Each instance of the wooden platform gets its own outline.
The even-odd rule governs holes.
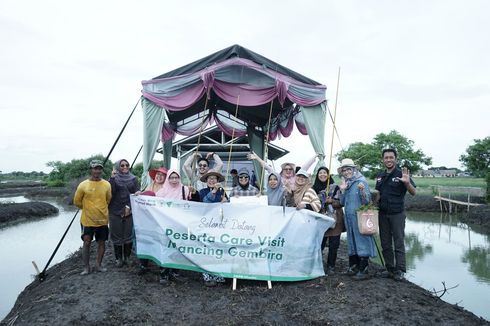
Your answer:
[[[435,199],[439,201],[444,201],[451,202],[451,203],[463,205],[468,206],[479,206],[483,204],[481,204],[468,202],[460,201],[452,199],[439,196],[434,196]]]
[[[479,197],[484,195],[484,191],[480,188],[474,187],[452,187],[436,186],[432,186],[435,191],[437,191],[438,195],[433,197],[440,202],[441,213],[443,211],[443,202],[446,202],[448,205],[448,212],[452,214],[452,204],[458,205],[462,205],[467,207],[467,211],[468,213],[471,207],[475,207],[483,204],[473,203],[471,201],[471,196],[477,196]],[[463,201],[452,199],[451,196],[453,194],[467,194],[467,201]],[[455,211],[457,210],[457,206],[455,206]]]

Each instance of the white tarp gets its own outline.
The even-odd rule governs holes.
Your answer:
[[[137,254],[139,258],[150,259],[161,266],[203,272],[208,272],[230,278],[235,278],[280,281],[297,281],[311,279],[324,275],[320,246],[325,231],[334,225],[334,219],[329,217],[306,210],[299,210],[275,206],[243,205],[224,203],[213,204],[176,200],[145,196],[131,196],[132,211],[137,245]]]

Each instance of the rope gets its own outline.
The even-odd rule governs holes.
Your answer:
[[[265,139],[264,159],[265,164],[267,162],[268,154],[269,130],[270,131],[271,120],[273,107],[273,101],[272,99],[271,103],[269,115],[267,131],[266,137]],[[262,193],[263,187],[263,178],[265,169],[265,165],[266,164],[262,165],[262,171],[260,176],[261,176],[259,192]]]
[[[230,170],[230,166],[231,156],[233,145],[233,141],[235,132],[235,128],[233,128],[231,139],[230,148],[228,156],[227,172],[225,178],[225,185],[227,185],[229,172]],[[239,103],[240,95],[237,96],[237,101],[235,113],[235,121],[237,118]]]
[[[328,197],[328,195],[330,182],[331,169],[332,159],[333,145],[334,133],[336,129],[336,117],[338,98],[339,87],[340,75],[340,68],[339,66],[338,74],[335,105],[334,109],[334,113],[333,124],[331,139],[330,153],[329,162],[329,168],[328,166],[329,173],[327,177],[327,182],[326,191]]]
[[[204,108],[203,113],[204,111],[202,122],[201,120],[201,125],[197,144],[196,149],[194,153],[194,157],[191,164],[192,169],[192,173],[189,182],[188,186],[192,186],[194,177],[195,177],[196,167],[196,162],[197,154],[199,149],[201,137],[204,125],[204,120],[205,122],[206,116],[205,112],[207,109],[209,93],[209,88],[206,93],[205,107]]]

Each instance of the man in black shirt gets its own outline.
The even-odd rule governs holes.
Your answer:
[[[404,239],[405,225],[404,198],[407,191],[412,195],[416,194],[415,185],[409,174],[409,170],[406,168],[400,169],[397,165],[397,152],[393,149],[385,149],[382,153],[383,164],[386,170],[378,175],[376,181],[376,190],[380,192],[379,207],[379,226],[382,251],[385,262],[386,270],[382,274],[383,277],[391,277],[398,281],[403,280],[406,269]]]

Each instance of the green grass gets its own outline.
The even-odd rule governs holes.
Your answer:
[[[417,187],[417,191],[424,193],[432,193],[432,186],[457,187],[477,187],[485,190],[486,188],[485,178],[456,177],[452,178],[440,177],[435,178],[423,177],[412,177]],[[368,180],[368,184],[373,190],[375,185],[375,180]]]

